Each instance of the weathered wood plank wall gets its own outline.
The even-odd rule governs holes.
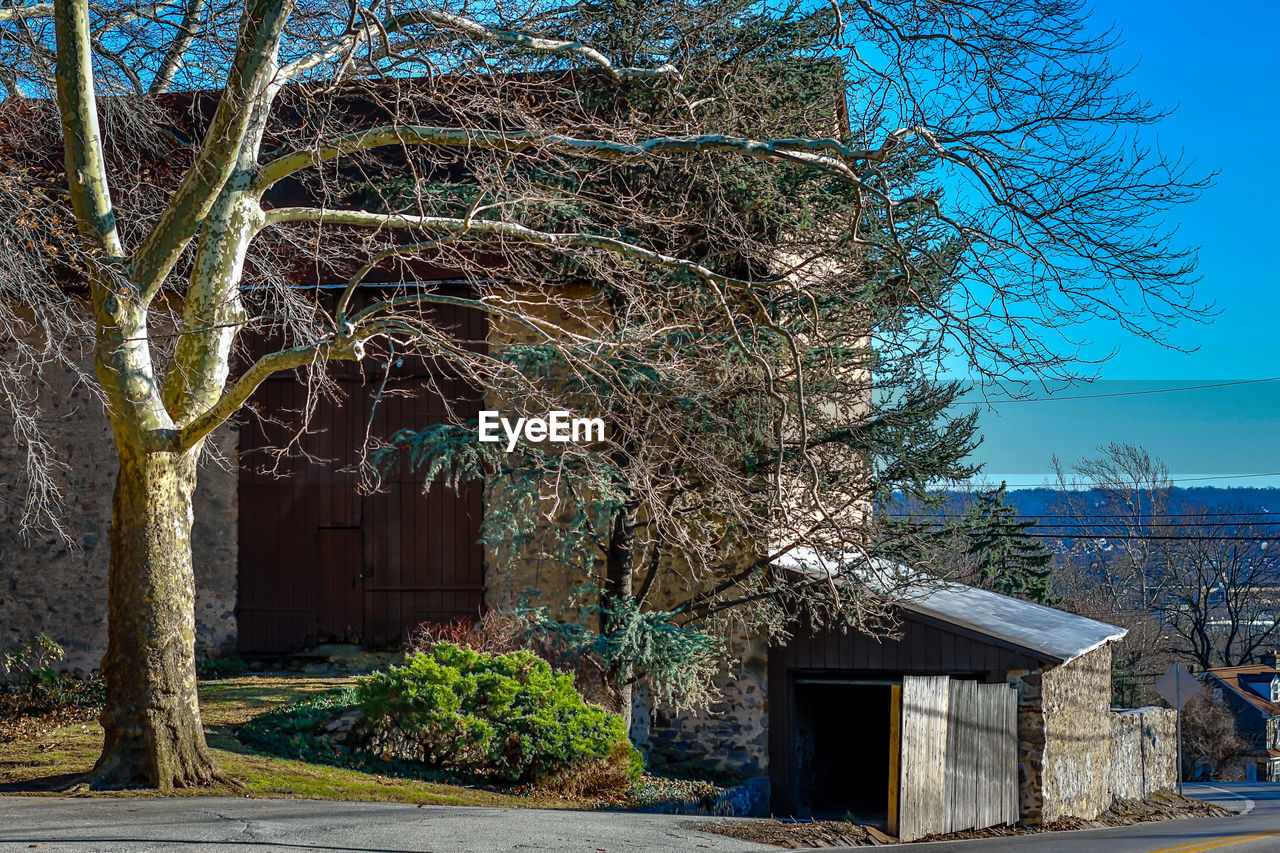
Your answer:
[[[946,676],[904,678],[901,731],[900,799],[897,811],[899,840],[908,841],[931,835],[1012,823],[1018,820],[1016,692],[1004,684],[983,684],[970,680],[950,680]]]
[[[899,790],[899,839],[911,840],[944,830],[945,822],[949,810],[947,800],[947,775],[938,758],[947,754],[949,689],[947,676],[908,676],[903,678],[901,735],[902,747]]]

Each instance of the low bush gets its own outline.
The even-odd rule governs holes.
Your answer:
[[[202,680],[214,680],[237,677],[247,671],[248,665],[245,661],[238,658],[217,658],[203,657],[196,660],[197,679]]]
[[[507,654],[527,647],[529,640],[529,627],[519,612],[494,609],[486,611],[480,618],[460,618],[445,622],[424,622],[410,633],[403,647],[406,655],[428,653],[437,646],[444,643],[471,649],[480,653],[494,655]]]
[[[574,689],[571,675],[554,671],[546,662],[526,651],[492,655],[441,642],[429,651],[408,655],[404,666],[361,678],[356,689],[359,705],[374,736],[373,748],[393,757],[412,758],[430,767],[445,769],[480,780],[512,784],[565,778],[573,768],[604,762],[617,769],[615,776],[633,783],[640,776],[641,762],[630,746],[622,718],[586,703]]]
[[[105,685],[100,675],[82,679],[59,673],[52,665],[63,659],[64,653],[60,645],[46,636],[40,635],[0,655],[0,741],[32,736],[59,726],[90,719],[100,711],[105,701]]]

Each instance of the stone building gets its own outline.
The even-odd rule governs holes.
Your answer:
[[[1110,712],[1110,643],[1124,633],[1113,626],[975,589],[950,585],[900,603],[895,637],[800,632],[787,646],[770,648],[759,636],[732,636],[735,667],[721,676],[721,697],[703,713],[678,712],[640,702],[641,734],[654,765],[718,770],[744,780],[751,809],[795,814],[856,813],[886,819],[902,786],[901,733],[910,728],[911,709],[893,705],[893,694],[923,677],[1000,687],[1016,695],[1016,775],[1018,820],[1043,822],[1067,815],[1093,817],[1117,797],[1141,796],[1173,785],[1171,712],[1148,710],[1119,716]],[[568,600],[567,577],[541,559],[489,570],[485,554],[474,545],[484,509],[479,494],[435,488],[424,495],[415,480],[391,484],[391,495],[360,497],[335,464],[296,464],[287,477],[263,477],[253,462],[254,452],[272,437],[253,425],[223,430],[200,478],[194,530],[198,634],[201,654],[286,652],[328,640],[394,643],[408,626],[512,604],[536,589],[544,601]],[[21,481],[13,447],[0,445],[0,636],[7,645],[44,632],[65,646],[70,670],[94,669],[105,645],[106,542],[115,458],[105,418],[91,395],[68,374],[54,380],[41,397],[48,428],[69,463],[63,475],[74,550],[49,537],[23,541],[16,524]],[[317,416],[326,428],[307,437],[307,450],[324,460],[358,445],[360,394],[345,401],[323,401]],[[422,425],[437,415],[429,401],[384,411],[384,427]],[[288,410],[298,390],[284,377],[263,391],[264,402]],[[400,378],[407,385],[417,380],[410,365]]]
[[[742,633],[730,638],[735,666],[721,674],[719,701],[701,713],[677,712],[638,700],[644,745],[655,765],[719,770],[743,781],[743,810],[801,814],[847,813],[922,828],[1093,816],[1108,806],[1137,762],[1140,796],[1160,787],[1167,746],[1159,716],[1115,717],[1109,709],[1110,642],[1123,633],[1110,626],[978,590],[948,585],[900,605],[898,631],[893,638],[801,632],[786,646],[770,648],[762,637]],[[279,655],[329,641],[392,645],[420,622],[445,620],[523,601],[532,589],[546,602],[568,601],[565,573],[545,561],[527,560],[500,571],[476,543],[485,511],[482,490],[423,489],[411,471],[390,480],[379,494],[359,495],[350,468],[369,419],[380,436],[437,422],[445,402],[428,389],[443,390],[456,414],[478,411],[484,391],[442,384],[427,364],[404,358],[387,378],[401,393],[372,407],[370,378],[354,367],[333,377],[349,393],[318,402],[296,457],[270,466],[262,450],[278,443],[306,391],[297,378],[284,374],[265,383],[254,400],[281,423],[248,419],[218,432],[196,493],[193,538],[197,593],[197,640],[199,654]],[[25,537],[19,529],[23,475],[19,450],[8,439],[0,444],[0,644],[11,645],[43,632],[68,649],[67,668],[85,673],[97,667],[106,642],[107,534],[116,458],[101,404],[69,373],[50,377],[39,398],[48,434],[69,464],[61,476],[73,546],[55,537]],[[959,772],[938,774],[922,785],[922,762],[908,752],[926,741],[959,769],[960,729],[988,723],[965,696],[980,694],[1013,710],[994,724],[1000,761],[984,779],[966,781],[973,799],[999,799],[1010,808],[999,815],[945,815],[930,803],[959,784]],[[454,317],[468,339],[498,343],[504,333],[467,314]],[[1143,738],[1156,738],[1154,750],[1124,747]]]

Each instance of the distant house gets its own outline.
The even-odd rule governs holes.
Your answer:
[[[1245,758],[1247,778],[1280,783],[1280,670],[1277,666],[1277,653],[1273,651],[1263,655],[1259,664],[1211,669],[1204,672],[1202,676],[1215,701],[1229,709],[1235,718],[1238,733],[1254,748]]]

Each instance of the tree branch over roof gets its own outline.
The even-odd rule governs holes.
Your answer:
[[[0,8],[0,23],[17,20],[50,17],[54,15],[55,3],[42,3],[20,6],[16,6]]]
[[[712,134],[653,138],[636,142],[581,138],[555,133],[416,126],[384,126],[341,136],[318,144],[315,148],[281,156],[263,166],[254,186],[261,192],[285,177],[309,167],[360,151],[396,144],[427,145],[513,152],[541,149],[595,156],[602,159],[635,160],[662,153],[727,152],[763,160],[787,161],[836,174],[854,183],[863,183],[855,167],[882,158],[882,152],[857,150],[835,139],[784,139],[760,140]]]
[[[251,0],[245,5],[243,34],[216,111],[193,163],[165,209],[133,255],[132,274],[147,302],[156,294],[237,164],[240,148],[253,116],[253,106],[274,82],[279,43],[294,0]]]
[[[282,67],[281,73],[284,78],[291,78],[346,54],[362,41],[369,40],[375,35],[400,32],[414,25],[429,25],[438,30],[453,32],[473,40],[500,43],[535,52],[578,57],[604,70],[615,81],[679,77],[674,65],[666,64],[656,68],[641,68],[618,66],[598,49],[579,41],[541,37],[516,30],[490,27],[474,19],[439,10],[419,9],[369,21],[367,15],[361,18],[367,22],[360,26],[353,27],[320,50],[295,60]]]
[[[597,249],[691,275],[713,284],[735,287],[758,287],[785,284],[784,278],[753,281],[727,276],[701,264],[657,251],[617,238],[590,234],[543,231],[512,222],[494,220],[400,214],[382,214],[359,210],[328,210],[319,208],[283,207],[266,211],[266,225],[306,222],[320,224],[343,225],[377,229],[404,229],[491,238],[506,242],[535,244],[565,249],[578,248]]]

